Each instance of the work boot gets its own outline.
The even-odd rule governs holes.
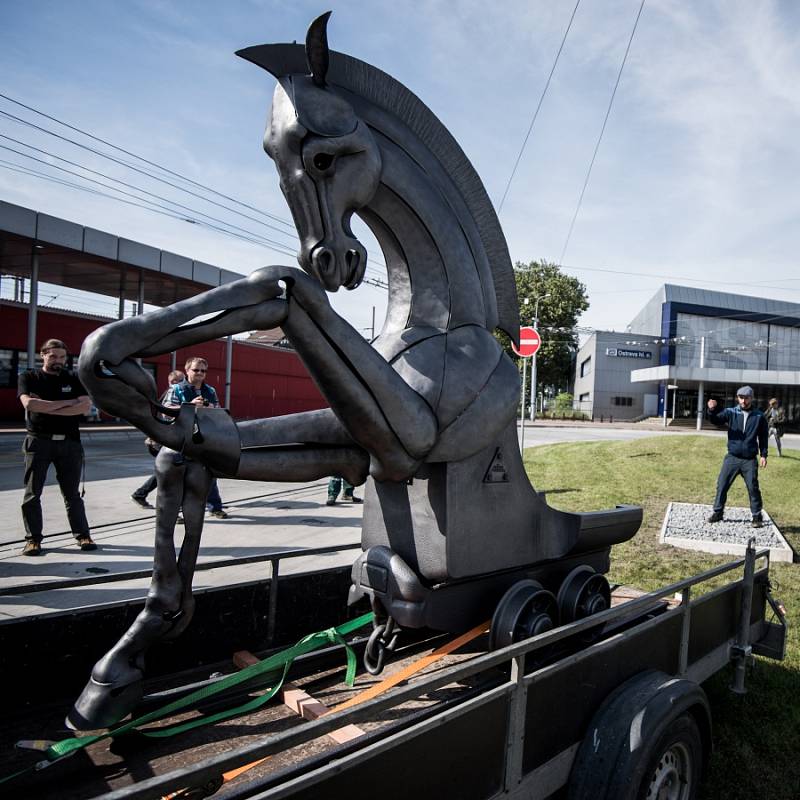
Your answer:
[[[30,556],[40,556],[42,551],[41,542],[29,540],[25,544],[21,555]]]
[[[86,536],[77,537],[76,542],[77,546],[83,551],[92,551],[98,549],[96,544],[89,535],[84,535]]]
[[[763,527],[763,519],[761,513],[752,517],[751,527],[755,528],[759,528]]]
[[[723,511],[714,511],[707,519],[707,523],[715,523],[723,520]]]

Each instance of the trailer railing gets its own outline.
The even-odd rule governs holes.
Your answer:
[[[680,615],[681,627],[678,674],[690,672],[689,647],[693,606],[706,598],[691,599],[692,587],[743,567],[741,613],[734,647],[749,647],[749,609],[745,617],[745,606],[749,607],[755,580],[768,575],[769,549],[757,551],[750,547],[745,557],[668,585],[600,613],[549,631],[524,641],[441,670],[416,682],[340,712],[333,711],[312,722],[269,736],[262,741],[211,757],[191,766],[147,779],[103,796],[108,800],[135,800],[161,797],[167,793],[188,786],[199,786],[225,772],[306,743],[348,725],[366,722],[384,711],[492,669],[510,666],[509,678],[479,694],[399,731],[388,730],[377,742],[371,735],[365,747],[336,759],[337,772],[501,698],[507,698],[509,709],[505,753],[503,790],[496,796],[515,794],[523,788],[523,751],[526,696],[531,689],[548,671],[563,667],[563,661],[580,658],[593,648],[609,646],[609,640],[600,641],[565,659],[525,673],[526,659],[539,651],[607,624],[651,610],[657,602],[680,594],[680,605],[643,622],[636,630],[656,624],[668,614]],[[259,793],[259,797],[279,798],[310,787],[324,779],[329,770],[325,764]],[[563,776],[568,774],[576,747],[551,768],[551,775],[537,775],[539,789],[524,796],[539,798],[541,787],[563,785]],[[756,573],[755,561],[765,559],[765,566]],[[700,664],[697,674],[700,680],[707,668]],[[727,651],[732,643],[726,642],[724,646]],[[734,651],[727,659],[738,657]],[[532,792],[528,784],[524,791]]]

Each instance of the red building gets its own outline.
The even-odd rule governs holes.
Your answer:
[[[328,405],[294,351],[264,344],[234,339],[233,347],[230,412],[237,419],[262,418],[321,408]],[[0,301],[0,422],[20,421],[24,418],[23,409],[16,396],[18,371],[27,366],[27,339],[28,305],[13,301]],[[76,360],[83,341],[90,332],[111,321],[107,318],[39,308],[37,314],[37,343],[57,337],[66,343],[72,355]],[[226,340],[215,340],[196,347],[177,350],[176,366],[181,370],[188,356],[203,356],[209,363],[208,383],[216,389],[221,402],[225,399]],[[143,364],[154,376],[159,390],[165,389],[170,368],[169,354],[145,360]]]

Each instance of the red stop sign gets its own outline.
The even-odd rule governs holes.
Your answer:
[[[520,347],[518,348],[512,344],[512,348],[517,355],[523,357],[529,357],[534,355],[540,347],[541,341],[539,334],[533,327],[526,326],[520,328]]]

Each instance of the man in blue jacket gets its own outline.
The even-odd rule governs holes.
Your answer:
[[[216,390],[209,384],[205,382],[208,371],[208,361],[201,357],[194,356],[186,360],[185,365],[186,378],[182,382],[172,385],[164,401],[164,405],[174,408],[186,403],[202,406],[220,407]],[[221,519],[227,519],[228,515],[223,509],[223,505],[216,477],[212,481],[207,500],[208,507],[212,516]],[[182,525],[182,517],[178,517],[178,523]]]
[[[727,424],[728,449],[719,474],[713,510],[707,522],[714,523],[722,520],[728,492],[737,475],[741,474],[747,487],[752,515],[752,526],[756,528],[762,527],[762,498],[758,481],[758,465],[766,469],[768,448],[768,425],[764,414],[753,406],[753,390],[749,385],[737,390],[737,406],[718,410],[716,400],[708,400],[708,418],[715,426]],[[755,458],[760,455],[759,463]]]

